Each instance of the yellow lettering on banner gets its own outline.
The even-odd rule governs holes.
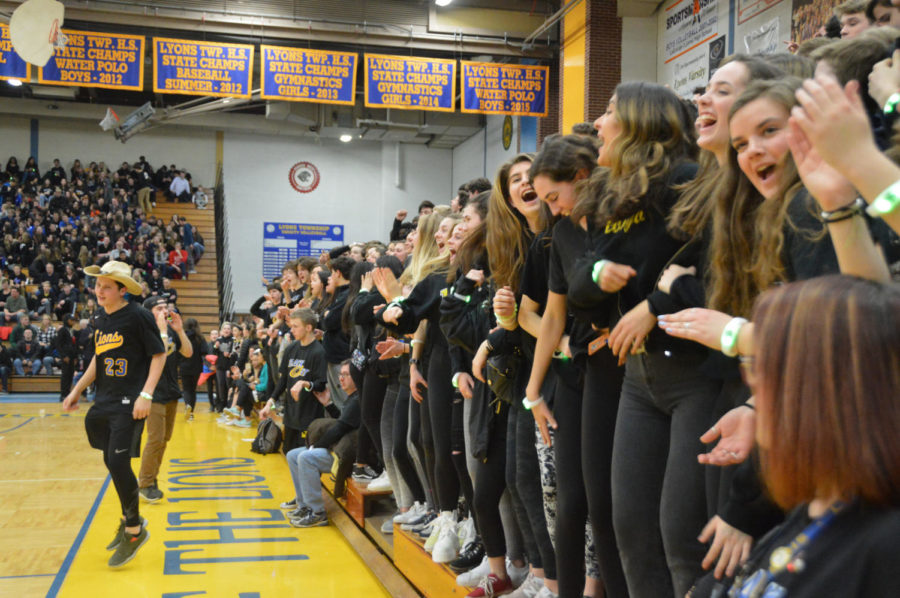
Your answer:
[[[212,81],[196,81],[177,79],[166,79],[165,86],[167,90],[178,91],[211,92],[213,92],[213,85]]]
[[[171,54],[185,56],[198,56],[198,47],[199,46],[174,42],[162,41],[160,44],[160,49],[163,54]]]
[[[191,68],[176,68],[176,77],[179,79],[190,79],[201,80],[222,81],[231,82],[231,73],[227,71],[223,71],[207,69]]]
[[[174,66],[195,67],[197,64],[198,58],[190,56],[168,55],[161,55],[161,61],[163,66]]]
[[[116,38],[118,49],[123,50],[138,50],[139,47],[136,39],[130,38]]]
[[[92,59],[113,61],[120,62],[134,62],[136,59],[136,53],[132,51],[108,50],[106,49],[92,48],[87,50],[87,58]]]

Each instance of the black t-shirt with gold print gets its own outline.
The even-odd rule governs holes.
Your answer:
[[[93,319],[93,335],[96,370],[96,403],[115,402],[130,407],[141,392],[146,381],[152,356],[166,351],[158,328],[151,312],[134,303],[129,303],[111,314],[102,309],[98,310]]]

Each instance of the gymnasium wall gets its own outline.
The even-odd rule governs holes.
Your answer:
[[[436,203],[448,203],[454,188],[451,184],[453,151],[448,149],[430,149],[422,145],[354,141],[349,144],[323,139],[319,142],[313,140],[264,136],[226,132],[224,138],[224,170],[229,233],[230,260],[236,310],[244,312],[261,293],[263,223],[267,221],[300,223],[343,224],[345,242],[376,240],[387,240],[394,214],[401,208],[409,210],[411,218],[420,200],[428,199]],[[289,182],[290,168],[299,161],[313,162],[320,174],[320,183],[314,191],[305,194],[294,191]]]
[[[215,132],[194,127],[188,128],[169,126],[143,132],[123,144],[115,139],[112,132],[103,132],[95,121],[38,117],[38,160],[41,173],[49,169],[54,158],[60,158],[62,166],[68,171],[74,159],[79,158],[85,167],[92,161],[104,161],[111,170],[116,170],[123,161],[135,162],[143,154],[154,168],[174,163],[189,170],[196,185],[213,186],[215,182]],[[0,156],[4,166],[9,155],[15,155],[22,167],[31,152],[31,118],[4,115],[0,120],[0,137],[3,141]]]
[[[513,133],[509,148],[505,150],[502,143],[503,116],[490,115],[485,118],[485,127],[462,143],[456,146],[453,151],[453,171],[451,192],[452,196],[460,185],[476,177],[485,177],[492,181],[497,170],[504,162],[518,153],[520,145],[520,118],[512,117]]]

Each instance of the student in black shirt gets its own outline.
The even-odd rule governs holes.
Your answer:
[[[151,313],[126,299],[126,293],[140,294],[141,285],[130,277],[131,268],[122,262],[110,261],[102,266],[85,267],[85,274],[97,278],[95,289],[97,300],[101,308],[94,317],[94,355],[84,374],[63,402],[63,410],[69,412],[74,410],[82,393],[88,385],[96,381],[96,399],[85,418],[85,426],[91,446],[104,452],[104,461],[115,485],[123,515],[117,535],[107,548],[115,551],[108,566],[119,567],[130,561],[149,537],[144,520],[140,517],[138,485],[130,461],[134,440],[139,437],[144,418],[149,414],[154,392],[164,366],[166,353],[156,324]]]
[[[340,257],[331,261],[331,274],[325,291],[331,294],[332,299],[323,315],[321,327],[324,332],[322,342],[328,364],[328,383],[332,399],[340,408],[343,404],[345,397],[339,381],[340,363],[350,357],[349,335],[344,331],[342,324],[342,313],[347,300],[351,273],[352,269],[356,262],[352,258]]]
[[[329,415],[338,419],[313,445],[296,448],[288,452],[286,456],[295,489],[295,498],[282,504],[283,509],[290,510],[288,517],[292,526],[301,528],[323,526],[328,523],[324,505],[320,478],[321,474],[331,470],[333,458],[329,450],[345,436],[358,428],[360,424],[360,413],[359,400],[355,385],[350,374],[350,363],[347,359],[341,366],[340,380],[347,399],[343,409],[339,409],[330,399],[330,394],[327,388],[314,393],[317,399],[325,408]]]
[[[324,414],[322,406],[312,393],[324,390],[327,384],[327,363],[324,350],[315,337],[315,326],[318,318],[311,310],[303,308],[292,311],[289,320],[291,333],[294,341],[285,349],[279,370],[278,379],[275,389],[260,414],[260,418],[264,419],[269,416],[276,400],[284,396],[284,413],[283,417],[284,433],[283,450],[285,454],[298,446],[302,446],[309,423]]]
[[[895,543],[900,529],[900,446],[896,441],[900,407],[895,398],[900,387],[900,324],[900,290],[894,285],[884,285],[847,276],[828,276],[778,287],[761,295],[752,315],[755,353],[743,366],[754,395],[755,438],[761,447],[761,469],[769,493],[782,508],[794,510],[783,524],[758,543],[737,577],[719,582],[711,574],[699,582],[691,594],[694,598],[723,595],[812,597],[827,596],[883,597],[900,595],[899,559]]]
[[[59,329],[54,340],[55,347],[59,355],[61,372],[60,381],[60,402],[70,393],[79,353],[77,343],[77,335],[80,328],[79,321],[76,316],[70,313],[64,317],[63,324]]]
[[[139,491],[142,498],[151,503],[157,502],[163,498],[163,492],[158,488],[157,476],[167,443],[171,439],[181,391],[178,384],[179,365],[182,360],[191,358],[193,354],[193,347],[185,332],[180,314],[174,310],[170,310],[164,298],[158,296],[146,299],[143,304],[144,308],[150,310],[154,317],[162,340],[165,345],[167,355],[164,368],[154,393],[150,412],[147,418],[147,438],[141,463],[139,478]]]
[[[658,334],[656,315],[665,312],[665,294],[656,288],[656,280],[684,246],[684,240],[672,236],[667,226],[668,216],[679,198],[680,187],[692,179],[696,173],[693,119],[675,93],[653,83],[622,83],[597,125],[603,144],[597,163],[604,167],[594,173],[574,214],[587,220],[593,228],[593,250],[575,265],[569,277],[569,301],[574,305],[608,304],[609,350],[625,368],[617,414],[612,455],[612,511],[616,538],[629,592],[633,595],[684,595],[700,571],[705,549],[696,537],[707,521],[704,473],[695,456],[704,449],[699,437],[708,429],[710,414],[722,385],[699,369],[708,354],[704,348]]]

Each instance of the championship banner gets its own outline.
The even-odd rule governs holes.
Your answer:
[[[65,47],[55,49],[53,55],[44,67],[38,69],[38,81],[43,84],[143,91],[143,74],[145,37],[141,36],[80,31],[62,29],[67,38]]]
[[[249,45],[160,38],[153,38],[154,56],[154,67],[153,88],[155,92],[222,97],[251,98],[251,91],[254,47]]]
[[[323,51],[265,45],[261,45],[261,98],[275,100],[306,101],[330,104],[354,105],[355,101],[356,74],[358,55],[354,53]]]
[[[548,114],[547,99],[547,91],[549,79],[549,66],[515,65],[461,61],[461,84],[463,100],[461,111],[465,113],[500,114],[537,117],[544,117]]]
[[[0,24],[0,80],[17,79],[24,82],[30,79],[30,65],[17,55],[12,46],[8,25],[4,24]]]
[[[455,104],[456,60],[417,58],[371,54],[365,54],[365,106],[380,108],[411,109],[452,112]]]

